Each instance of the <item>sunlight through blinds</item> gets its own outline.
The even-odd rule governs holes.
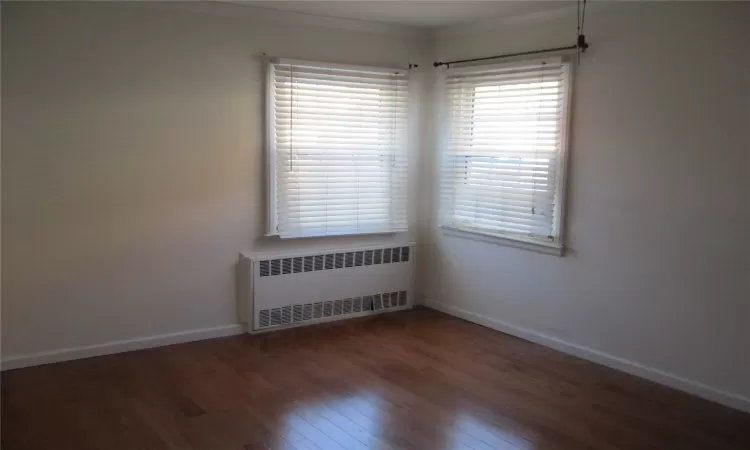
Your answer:
[[[448,109],[448,136],[441,166],[441,224],[445,227],[490,235],[551,243],[559,241],[559,223],[565,134],[569,64],[554,59],[542,61],[452,69],[447,70],[444,80],[444,90]]]
[[[280,61],[269,66],[269,122],[275,181],[275,233],[284,238],[406,231],[407,169],[406,132],[408,81],[406,71],[401,70],[339,66],[314,63]]]

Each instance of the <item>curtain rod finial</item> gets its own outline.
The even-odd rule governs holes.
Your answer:
[[[577,47],[584,53],[589,46],[585,39],[585,35],[579,35],[577,41]]]

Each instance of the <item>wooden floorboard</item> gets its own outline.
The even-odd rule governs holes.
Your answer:
[[[750,415],[424,308],[412,311],[277,332],[257,336],[243,335],[10,371],[2,373],[2,450],[174,449],[209,450],[284,449],[295,450],[424,449],[529,450],[566,449],[750,449]]]

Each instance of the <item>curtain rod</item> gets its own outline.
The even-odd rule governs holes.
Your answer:
[[[589,46],[589,45],[585,40],[585,36],[579,34],[577,44],[565,47],[552,48],[537,50],[515,53],[506,54],[494,56],[477,58],[442,62],[434,62],[432,66],[437,67],[444,65],[449,66],[452,64],[456,64],[481,61],[529,55],[569,50],[578,49],[584,53]]]

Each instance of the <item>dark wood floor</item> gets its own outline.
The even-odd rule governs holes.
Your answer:
[[[11,371],[2,374],[2,450],[77,449],[193,449],[197,450],[294,449],[635,449],[750,449],[750,415],[745,414],[430,310],[421,310],[273,333],[257,337],[245,335]]]

